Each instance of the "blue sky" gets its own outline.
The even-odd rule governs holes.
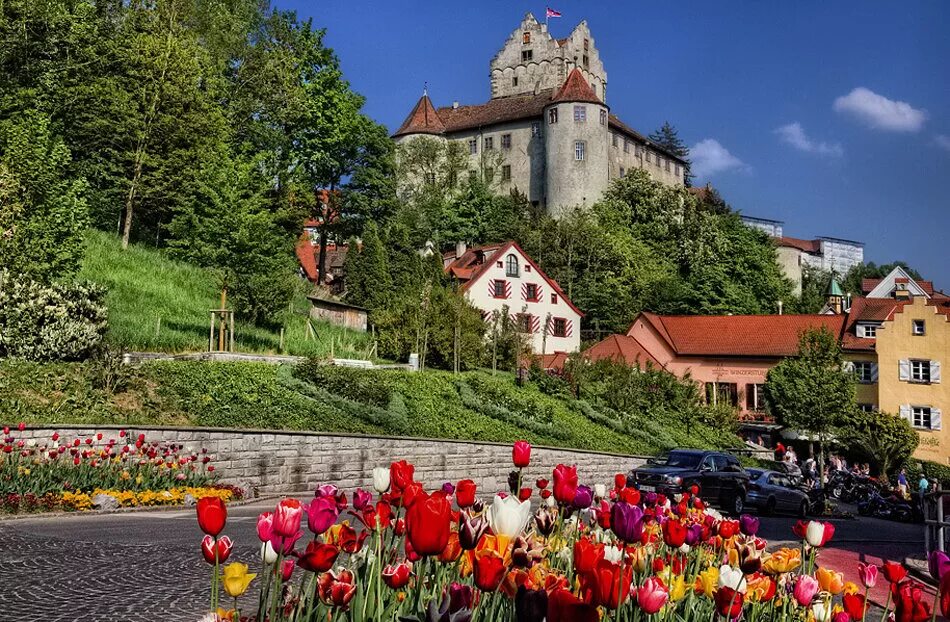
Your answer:
[[[551,33],[565,37],[580,20],[587,19],[608,74],[608,104],[624,121],[647,134],[669,119],[693,151],[694,168],[702,174],[695,183],[712,182],[733,207],[748,215],[784,220],[786,235],[805,238],[832,236],[864,241],[866,261],[906,260],[939,287],[950,290],[950,89],[950,1],[915,2],[787,0],[783,2],[685,0],[677,2],[551,0],[564,17],[551,20]],[[426,81],[435,105],[484,102],[489,96],[488,63],[528,10],[543,20],[545,4],[496,0],[469,2],[322,0],[276,0],[279,8],[294,9],[328,31],[326,41],[339,54],[347,78],[367,99],[366,112],[394,131],[417,100]]]

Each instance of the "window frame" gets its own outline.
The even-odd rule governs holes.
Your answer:
[[[555,305],[558,303],[558,296],[556,293],[552,293],[550,297],[550,304]]]
[[[483,139],[483,147],[485,151],[490,151],[494,150],[493,136],[484,136]]]
[[[478,141],[475,137],[468,140],[469,146],[469,155],[478,155]]]
[[[531,131],[532,137],[535,137],[540,136],[541,130],[541,124],[537,122],[533,122],[531,125]]]
[[[623,149],[624,153],[630,153],[630,148],[629,150],[630,142],[627,138],[624,138],[624,144]]]
[[[608,121],[608,114],[606,110],[604,109],[600,109],[599,114],[600,120],[600,124],[606,126]]]
[[[912,322],[912,336],[926,336],[926,321],[922,319],[913,319]]]
[[[910,359],[910,373],[909,380],[911,383],[922,384],[931,384],[930,360],[916,359]],[[915,374],[915,368],[919,373]]]
[[[551,332],[551,336],[561,338],[567,338],[567,319],[562,317],[552,317]],[[559,332],[559,325],[561,329]]]
[[[511,181],[511,165],[506,164],[502,166],[502,174],[501,181]]]
[[[529,31],[523,31],[523,36],[522,41],[523,45],[527,45],[531,43],[531,32]]]
[[[932,408],[929,406],[915,406],[911,405],[911,418],[910,422],[912,427],[916,429],[921,429],[932,430]],[[920,423],[917,422],[918,415],[920,418]]]
[[[523,63],[533,61],[533,52],[532,48],[527,50],[522,50],[521,57]]]
[[[519,259],[514,253],[510,253],[505,257],[504,264],[505,276],[512,278],[520,278],[521,268]]]
[[[529,313],[517,313],[516,318],[518,332],[525,334],[533,334],[532,325],[532,315]]]
[[[525,285],[525,300],[529,302],[540,302],[540,297],[538,285],[534,283],[529,283]]]
[[[553,105],[548,111],[548,120],[549,124],[558,124],[558,107]]]
[[[511,149],[512,145],[512,137],[511,133],[505,133],[501,135],[501,139],[500,143],[503,150],[507,150]]]
[[[578,104],[573,106],[573,118],[575,122],[580,123],[586,123],[587,119],[587,114],[586,116],[587,109],[586,105]]]
[[[586,141],[576,140],[574,146],[574,153],[576,162],[582,162],[586,161]]]
[[[873,384],[873,367],[874,363],[870,361],[854,361],[853,363],[855,375],[859,384]]]
[[[493,298],[498,299],[507,299],[507,281],[504,279],[493,279],[492,286],[492,294]],[[499,289],[501,293],[499,295]]]

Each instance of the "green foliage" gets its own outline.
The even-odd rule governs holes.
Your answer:
[[[692,177],[690,170],[690,163],[688,159],[689,153],[689,149],[678,135],[676,128],[666,121],[660,129],[652,133],[649,137],[651,141],[667,150],[669,152],[685,160],[684,171],[684,182],[687,188],[691,185]]]
[[[369,222],[363,232],[362,246],[351,240],[345,263],[346,301],[352,304],[373,309],[381,308],[390,298],[392,291],[392,280],[389,269],[387,255],[379,236],[379,231],[375,222]]]
[[[0,357],[12,357],[38,361],[79,360],[85,358],[100,345],[106,325],[105,291],[97,285],[86,282],[67,283],[63,282],[47,285],[23,275],[13,275],[5,270],[0,270]]]
[[[109,326],[106,342],[116,349],[174,352],[204,351],[208,348],[209,311],[220,304],[220,275],[194,265],[171,259],[161,252],[143,245],[133,244],[123,251],[116,236],[90,230],[86,239],[87,253],[80,273],[82,277],[103,285],[107,288],[106,302],[109,308]],[[326,357],[332,352],[337,356],[366,359],[372,345],[369,335],[320,322],[313,322],[316,332],[315,339],[309,336],[307,325],[310,303],[299,289],[293,297],[289,309],[280,315],[284,331],[284,349],[280,351],[280,330],[255,325],[236,314],[235,348],[239,351]]]
[[[838,441],[844,448],[875,465],[879,473],[885,476],[891,475],[894,468],[902,464],[913,454],[919,443],[919,435],[906,420],[890,413],[856,411],[847,418],[847,422],[836,430],[835,435]]]
[[[888,264],[877,265],[873,262],[863,263],[854,266],[845,274],[841,283],[843,290],[850,293],[855,296],[862,296],[863,294],[861,286],[863,279],[879,279],[885,277],[896,267],[901,267],[907,272],[909,276],[915,280],[920,280],[922,277],[919,272],[909,266],[906,262],[900,261],[896,261]]]
[[[829,284],[833,276],[831,272],[814,267],[802,266],[802,291],[795,310],[800,313],[819,313],[827,302],[827,293]]]
[[[69,173],[70,159],[69,150],[51,131],[49,119],[43,114],[30,110],[0,124],[0,266],[14,274],[45,282],[61,279],[76,274],[83,254],[83,237],[88,221],[88,209],[84,198],[85,182],[71,178]]]
[[[926,477],[929,482],[937,482],[938,488],[945,489],[950,483],[950,467],[941,463],[931,461],[911,459],[904,465],[911,491],[916,491],[918,482],[922,473]]]
[[[767,409],[781,425],[815,434],[821,443],[834,428],[847,424],[848,419],[856,411],[854,375],[843,368],[838,339],[828,329],[806,329],[799,338],[799,355],[785,359],[769,371],[764,389]]]

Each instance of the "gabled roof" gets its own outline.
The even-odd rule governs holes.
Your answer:
[[[423,94],[395,134],[394,137],[412,134],[432,134],[437,135],[443,133],[446,129],[445,125],[438,115],[427,94]]]
[[[913,295],[929,297],[933,295],[933,283],[928,281],[917,282],[902,268],[897,266],[883,278],[878,280],[871,289],[866,292],[866,297],[871,298],[883,298],[892,297],[895,287],[898,283],[905,285],[907,290]],[[862,280],[862,291],[866,283]],[[926,283],[926,287],[921,283]],[[870,281],[869,278],[864,281]]]
[[[585,102],[605,105],[596,95],[578,68],[574,68],[568,76],[564,83],[551,99],[551,103],[560,102]]]
[[[316,283],[319,273],[317,262],[319,257],[320,245],[312,244],[308,235],[305,231],[298,240],[295,250],[300,266],[308,280]],[[328,246],[326,262],[328,268],[339,267],[344,264],[348,249],[347,245]]]
[[[638,365],[643,369],[648,363],[659,369],[664,368],[654,356],[633,337],[628,335],[613,334],[592,346],[584,352],[584,356],[592,360],[607,359],[631,365]]]
[[[842,315],[746,315],[724,316],[663,316],[643,311],[639,317],[648,322],[668,343],[678,356],[738,356],[772,358],[797,354],[800,334],[807,329],[826,328],[839,338],[841,334],[847,317]]]
[[[493,99],[483,104],[454,107],[442,107],[437,111],[445,126],[445,131],[449,133],[506,122],[537,117],[541,117],[545,106],[549,104],[553,89],[546,89],[537,94],[506,97]]]
[[[444,266],[445,272],[462,282],[461,290],[466,291],[484,274],[511,249],[515,249],[531,266],[533,271],[537,273],[577,314],[583,317],[584,313],[567,297],[557,282],[546,274],[522,248],[514,241],[509,241],[504,243],[480,246],[469,249],[459,257],[452,259],[450,254],[448,264]]]

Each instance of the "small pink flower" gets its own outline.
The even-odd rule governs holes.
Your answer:
[[[866,588],[872,588],[875,586],[878,574],[878,567],[873,564],[866,564],[862,562],[859,562],[858,569],[859,576],[862,583]]]

